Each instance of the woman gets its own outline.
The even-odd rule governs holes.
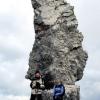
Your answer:
[[[39,71],[36,71],[35,76],[35,80],[31,82],[30,86],[32,89],[31,93],[31,97],[30,100],[42,100],[42,96],[41,93],[44,88],[44,85],[42,83],[41,75]]]
[[[57,80],[55,83],[53,90],[53,100],[63,100],[63,97],[65,93],[65,88],[63,84],[62,85],[62,81]]]

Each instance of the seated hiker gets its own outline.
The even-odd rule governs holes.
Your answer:
[[[30,100],[42,100],[42,96],[41,93],[43,89],[44,91],[44,86],[42,82],[41,75],[39,71],[36,71],[35,76],[35,80],[31,82],[30,86],[32,89],[31,93],[31,97]]]
[[[56,81],[53,89],[53,100],[63,100],[63,97],[65,93],[65,88],[61,81],[57,80],[59,81]]]

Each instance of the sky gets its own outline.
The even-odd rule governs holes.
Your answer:
[[[33,10],[31,4],[31,0],[0,0],[0,100],[29,100],[31,91],[29,86],[30,82],[30,81],[25,79],[25,76],[28,69],[28,64],[29,54],[32,48],[34,41],[35,36],[34,38],[35,32],[34,34],[33,19],[33,14],[34,16]],[[83,46],[85,51],[87,51],[89,56],[86,67],[84,71],[84,74],[83,79],[76,83],[76,84],[80,85],[81,89],[80,90],[81,100],[99,100],[100,96],[100,77],[99,79],[100,73],[99,61],[100,53],[100,30],[99,26],[100,20],[100,0],[67,0],[72,4],[70,5],[74,5],[75,14],[77,17],[79,25],[78,28],[83,34],[84,36]]]

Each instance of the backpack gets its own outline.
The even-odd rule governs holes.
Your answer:
[[[65,88],[63,84],[59,84],[61,85],[55,85],[54,88],[54,92],[53,96],[56,97],[62,97],[65,93]]]

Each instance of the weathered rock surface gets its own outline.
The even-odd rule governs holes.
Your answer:
[[[76,17],[74,14],[74,7],[72,6],[68,3],[63,0],[30,0],[32,1],[32,5],[34,9],[34,20],[35,34],[36,32],[35,38],[35,42],[33,46],[32,52],[30,53],[29,64],[29,69],[27,73],[27,78],[32,79],[34,73],[36,69],[39,69],[44,74],[48,72],[52,72],[51,73],[54,77],[54,79],[62,78],[63,82],[70,84],[74,84],[74,83],[82,78],[85,65],[86,65],[87,55],[87,53],[83,50],[82,46],[83,36],[81,32],[79,32],[77,28],[78,24]]]
[[[42,75],[45,75],[46,73],[50,73],[51,80],[54,80],[61,79],[65,85],[68,84],[73,85],[71,84],[75,84],[75,82],[81,79],[83,75],[83,73],[86,63],[88,57],[87,53],[83,50],[82,46],[83,36],[81,32],[77,29],[78,23],[75,15],[74,14],[74,7],[72,6],[70,6],[70,4],[63,0],[30,0],[32,1],[32,5],[34,9],[34,20],[35,36],[35,40],[32,51],[31,50],[29,61],[29,68],[27,73],[26,78],[32,80],[34,76],[35,71],[38,69],[41,71]],[[77,89],[75,89],[73,93],[71,89],[70,95],[73,95],[70,97],[71,96],[66,96],[70,98],[68,99],[69,98],[63,100],[79,100],[79,94],[76,94],[80,91],[76,92]],[[73,97],[74,95],[74,99],[71,99],[72,96]],[[69,90],[68,86],[66,90]],[[74,87],[70,87],[72,88],[76,87],[75,85]],[[45,100],[49,100],[51,99],[47,99]],[[68,95],[68,94],[69,93],[65,94]]]
[[[66,88],[65,94],[63,98],[63,100],[80,100],[80,95],[79,94],[80,88],[78,86],[74,85],[65,85],[65,90]],[[53,95],[52,90],[46,90],[42,92],[42,94],[43,100],[53,100]]]

